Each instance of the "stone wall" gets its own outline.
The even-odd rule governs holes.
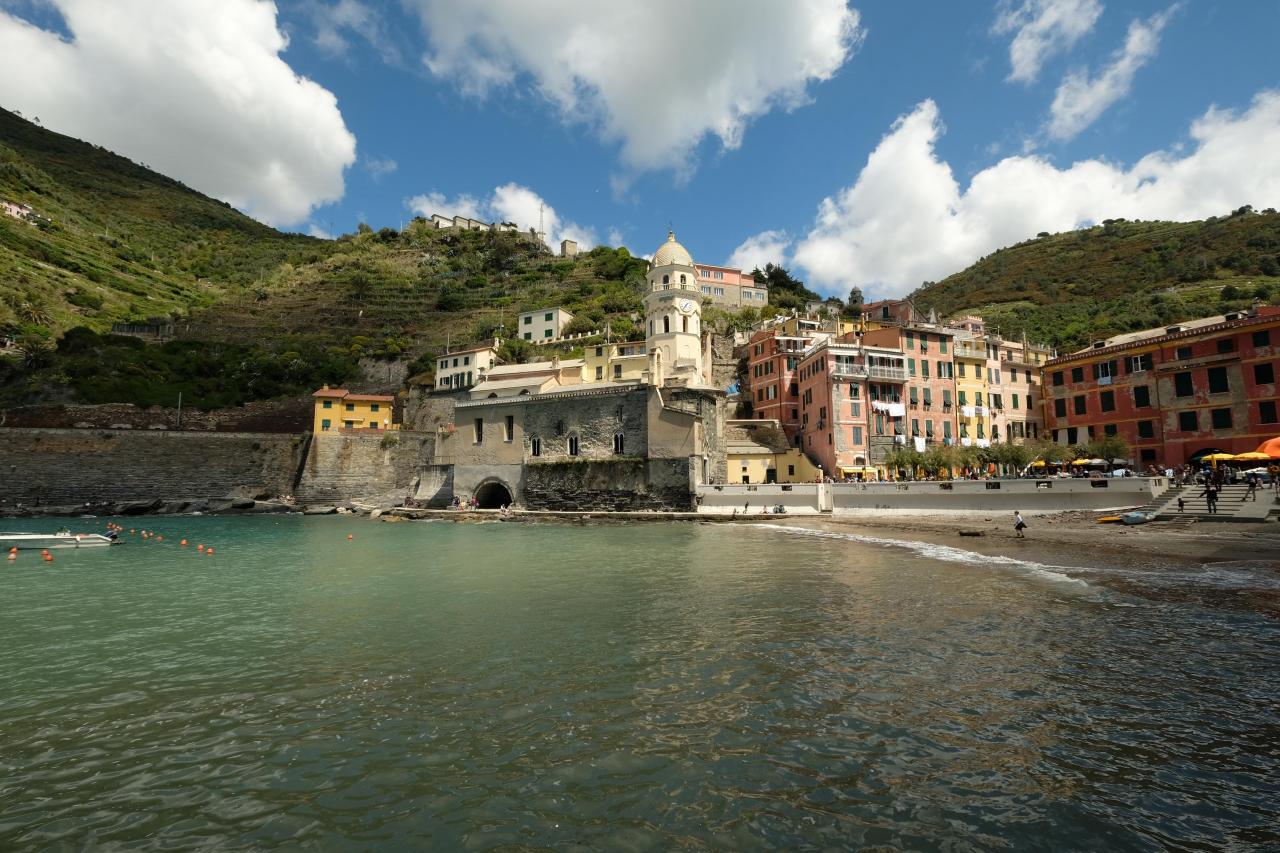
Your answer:
[[[434,435],[401,430],[382,434],[324,434],[314,436],[295,496],[301,502],[312,504],[336,502],[358,499],[380,500],[387,499],[400,500],[417,491],[419,472],[432,463],[434,454]]]
[[[56,429],[84,428],[149,430],[178,429],[178,409],[167,407],[139,407],[131,404],[114,403],[97,405],[71,404],[52,404],[11,407],[0,412],[0,426]],[[258,432],[299,433],[311,429],[313,414],[313,403],[310,397],[294,399],[250,402],[240,407],[203,411],[185,407],[181,413],[181,430],[188,431]]]
[[[688,511],[692,506],[689,485],[688,461],[667,459],[661,460],[619,459],[537,463],[526,464],[524,471],[523,506],[531,510],[578,511]]]
[[[433,432],[439,428],[454,422],[455,414],[455,403],[469,399],[469,394],[465,391],[446,393],[428,393],[428,388],[418,387],[410,392],[404,403],[403,429],[425,432]]]
[[[298,436],[284,434],[152,431],[31,429],[0,429],[0,500],[8,504],[66,505],[90,502],[223,497],[237,489],[279,495],[288,493],[300,460],[302,443]]]

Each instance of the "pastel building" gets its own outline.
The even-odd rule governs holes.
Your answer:
[[[901,351],[891,347],[872,346],[857,342],[854,334],[815,343],[800,361],[797,371],[800,395],[801,428],[804,452],[832,477],[875,477],[877,468],[883,469],[885,456],[893,447],[907,444],[907,416],[905,390],[908,378],[905,358]]]
[[[985,340],[979,333],[966,329],[958,329],[952,340],[952,357],[956,391],[957,429],[957,443],[962,446],[988,447],[991,442],[991,410],[988,404],[987,367],[988,356]]]
[[[522,340],[534,342],[556,340],[560,338],[564,329],[572,319],[573,315],[561,307],[555,307],[526,312],[519,315],[517,322],[517,333]]]
[[[445,354],[437,360],[435,376],[435,391],[450,391],[466,389],[483,380],[488,371],[498,363],[497,342],[490,344],[482,344]]]
[[[755,332],[749,340],[747,347],[748,358],[746,395],[751,400],[753,416],[758,419],[778,421],[789,441],[797,445],[801,439],[800,394],[796,374],[801,358],[814,340],[813,334],[787,334],[785,329],[776,326]]]
[[[716,305],[729,308],[762,307],[768,305],[768,291],[766,285],[757,281],[751,273],[745,273],[740,269],[699,264],[696,267],[697,281],[702,298]]]
[[[1277,376],[1280,371],[1280,308],[1259,306],[1247,312],[1236,312],[1107,338],[1085,349],[1050,360],[1045,367],[1045,428],[1056,442],[1073,446],[1103,435],[1120,435],[1135,449],[1135,466],[1173,466],[1197,462],[1212,452],[1240,453],[1254,450],[1262,442],[1280,434]]]
[[[395,397],[388,395],[353,394],[345,389],[331,389],[327,385],[313,394],[314,405],[313,434],[334,433],[341,431],[366,430],[370,431],[397,430],[401,426],[393,421]]]
[[[508,365],[501,365],[491,368],[484,379],[471,388],[470,395],[471,400],[535,395],[548,392],[565,386],[582,384],[583,359],[562,359],[556,357],[551,360]]]
[[[903,433],[909,446],[922,451],[930,444],[953,444],[958,434],[957,409],[955,405],[956,387],[952,357],[954,330],[938,326],[913,324],[901,326],[887,326],[865,332],[862,336],[862,343],[901,352],[906,366],[905,421]]]
[[[729,482],[747,484],[792,483],[814,482],[820,474],[819,470],[801,450],[790,445],[776,420],[727,420],[725,431],[725,445],[727,457],[727,474]]]
[[[643,379],[648,364],[647,348],[645,342],[629,342],[589,345],[585,348],[582,372],[582,382],[637,382]]]
[[[1043,427],[1042,408],[1042,370],[1044,365],[1054,354],[1048,346],[1030,344],[1027,340],[1015,341],[1002,340],[997,334],[987,333],[984,341],[987,352],[986,377],[987,403],[991,411],[991,440],[1017,443],[1039,438]]]

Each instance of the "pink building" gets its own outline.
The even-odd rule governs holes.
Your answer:
[[[895,348],[860,344],[852,334],[837,339],[825,340],[813,346],[799,363],[797,375],[800,404],[802,448],[814,463],[821,465],[826,475],[838,478],[870,476],[869,469],[883,465],[884,456],[893,446],[907,443],[907,417],[905,390],[907,374],[904,354]]]
[[[750,272],[745,273],[739,269],[699,264],[695,266],[698,283],[704,298],[719,306],[732,308],[753,307],[765,307],[768,303],[768,291],[765,285],[756,281]]]
[[[958,432],[954,370],[952,359],[952,342],[955,332],[944,327],[911,324],[902,326],[888,326],[866,332],[862,338],[862,343],[901,352],[905,361],[907,378],[905,403],[907,407],[905,434],[910,445],[921,450],[933,443],[953,444]]]
[[[786,329],[776,326],[754,333],[748,344],[747,394],[752,403],[753,417],[757,419],[771,419],[779,421],[789,441],[798,446],[801,425],[799,391],[796,379],[796,371],[804,352],[813,340],[811,336],[786,334]]]

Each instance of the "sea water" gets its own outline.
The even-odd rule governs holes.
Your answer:
[[[165,536],[100,550],[58,551],[50,564],[27,552],[0,570],[0,849],[473,849],[529,847],[632,850],[797,848],[1127,850],[1182,848],[1274,849],[1280,842],[1280,671],[1277,623],[1263,612],[1119,592],[1100,582],[1105,567],[988,558],[957,548],[771,526],[654,523],[621,525],[399,523],[296,517],[126,519]]]

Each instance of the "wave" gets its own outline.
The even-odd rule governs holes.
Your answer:
[[[998,555],[988,555],[940,544],[819,530],[809,528],[767,523],[758,523],[746,526],[772,529],[791,534],[841,540],[908,550],[927,558],[950,562],[974,565],[1001,565],[1019,569],[1039,579],[1059,584],[1089,588],[1089,584],[1084,580],[1065,574],[1065,570],[1077,568],[1052,565]]]

